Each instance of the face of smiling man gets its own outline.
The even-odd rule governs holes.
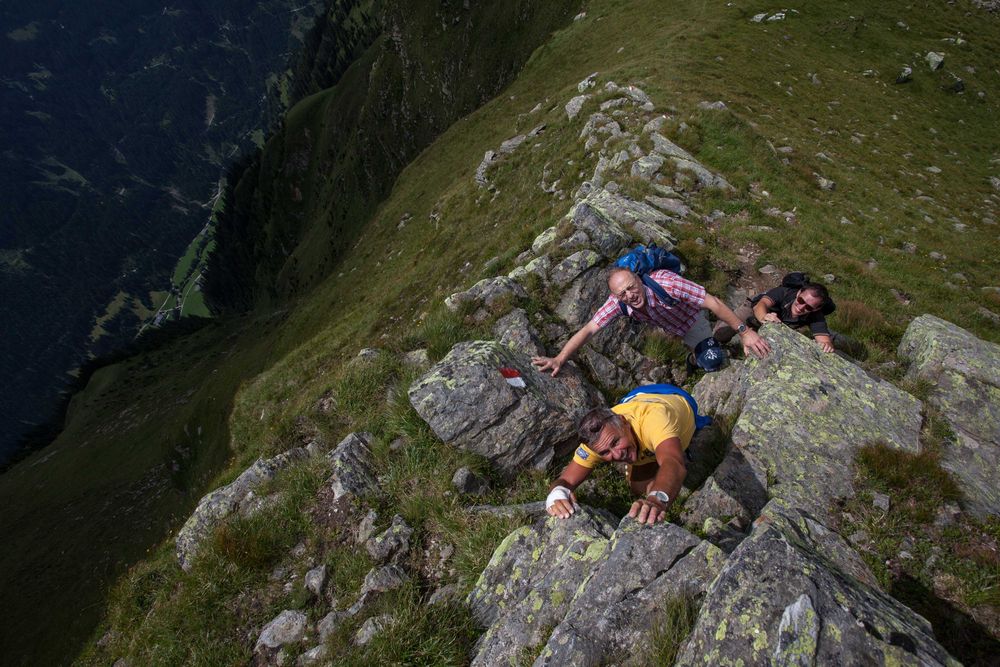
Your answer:
[[[620,418],[607,423],[602,430],[600,437],[592,448],[602,459],[613,462],[634,463],[637,458],[637,446],[630,427],[626,424],[621,422]]]
[[[821,309],[823,305],[823,299],[804,289],[800,289],[791,307],[791,313],[793,317],[797,318],[810,313],[815,312]]]
[[[617,271],[609,277],[608,284],[611,294],[619,300],[634,309],[641,309],[645,304],[645,291],[642,283],[639,277],[635,274],[629,271]]]

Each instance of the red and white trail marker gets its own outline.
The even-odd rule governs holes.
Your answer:
[[[509,385],[519,388],[525,388],[526,386],[520,371],[514,368],[506,367],[502,367],[498,369]]]

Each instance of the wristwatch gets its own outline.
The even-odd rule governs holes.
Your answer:
[[[647,494],[647,498],[654,498],[665,505],[669,503],[670,499],[669,495],[663,491],[653,491]]]
[[[745,323],[741,323],[737,328],[736,330],[739,335],[741,335],[747,331],[747,327]]]

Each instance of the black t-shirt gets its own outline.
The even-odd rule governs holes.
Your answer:
[[[831,336],[826,323],[825,315],[833,311],[834,307],[832,300],[827,299],[827,303],[820,311],[810,312],[798,318],[792,316],[791,309],[800,288],[793,288],[778,286],[753,299],[751,303],[756,304],[764,295],[773,301],[773,305],[768,308],[768,312],[777,314],[784,324],[794,327],[798,327],[808,325],[813,335],[822,335]]]

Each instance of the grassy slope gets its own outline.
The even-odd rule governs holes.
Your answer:
[[[879,359],[888,358],[908,318],[922,312],[934,312],[995,341],[999,334],[974,311],[984,299],[978,288],[995,284],[998,266],[991,250],[995,228],[982,224],[996,142],[996,73],[988,67],[1000,40],[996,19],[978,12],[967,18],[965,4],[887,2],[872,10],[866,3],[801,3],[800,13],[779,24],[752,24],[748,16],[772,8],[759,2],[732,8],[704,2],[589,2],[587,19],[569,26],[538,51],[515,84],[480,111],[457,123],[406,170],[351,254],[330,278],[292,308],[287,320],[269,334],[255,331],[232,345],[237,358],[253,358],[251,339],[270,350],[268,369],[240,388],[229,423],[236,452],[228,478],[258,455],[283,450],[296,443],[300,415],[333,440],[356,424],[376,426],[385,440],[400,432],[399,424],[341,412],[319,416],[313,405],[327,392],[337,395],[341,364],[363,346],[399,346],[443,296],[474,281],[489,258],[500,256],[502,265],[569,209],[569,201],[552,200],[536,186],[546,162],[568,192],[582,179],[574,165],[583,159],[578,123],[567,123],[561,107],[588,73],[641,84],[661,108],[672,106],[678,111],[669,131],[682,119],[693,129],[675,139],[727,175],[743,194],[753,181],[771,194],[765,202],[744,194],[727,201],[702,202],[734,214],[746,209],[750,223],[730,218],[717,233],[720,238],[761,247],[761,262],[837,275],[837,300],[865,302],[869,308],[846,308],[837,325],[870,343]],[[434,459],[428,444],[422,449],[434,464],[411,462],[410,475],[423,475],[428,494],[405,505],[428,535],[448,534],[448,524],[460,525],[453,502],[440,495],[460,458]],[[517,152],[493,173],[501,195],[491,203],[473,184],[472,175],[484,151],[544,120],[544,150]],[[117,599],[127,598],[136,577],[153,572],[163,579],[158,597],[173,588],[181,598],[207,579],[179,577],[166,547],[124,582]],[[961,97],[940,91],[938,81],[912,54],[932,49],[945,50],[948,70],[961,72],[969,88]],[[120,631],[142,622],[148,607],[128,613],[120,601],[112,608],[113,626]],[[694,226],[680,233],[708,237],[713,260],[724,266],[735,264],[729,248]],[[761,212],[770,205],[797,212],[798,225],[779,223]],[[917,80],[900,88],[890,83],[903,61],[913,63]],[[724,99],[732,113],[698,112],[696,101]],[[838,181],[831,194],[815,188],[813,170]],[[766,144],[793,146],[788,166]],[[969,42],[961,49],[939,41],[960,31]],[[905,307],[891,295],[890,287],[909,294],[913,303]],[[389,472],[402,475],[399,460],[384,453]],[[963,234],[952,233],[950,215],[969,226]],[[776,233],[748,232],[746,224],[774,226]],[[386,504],[405,497],[404,486],[391,488]],[[916,255],[897,251],[906,240],[918,244]],[[261,623],[270,607],[240,622]],[[926,256],[931,249],[948,255],[941,264]],[[530,479],[518,492],[529,496],[538,482]],[[432,522],[421,503],[443,514]],[[915,200],[917,187],[937,203]],[[526,113],[539,101],[545,109],[534,116]],[[911,24],[908,32],[894,27],[901,18]],[[968,63],[978,68],[974,76],[959,68]],[[923,170],[931,164],[943,169],[937,176]],[[820,150],[835,160],[832,164],[815,157]],[[947,274],[961,271],[968,284]],[[399,229],[404,213],[413,218]],[[142,645],[127,649],[143,656]]]

